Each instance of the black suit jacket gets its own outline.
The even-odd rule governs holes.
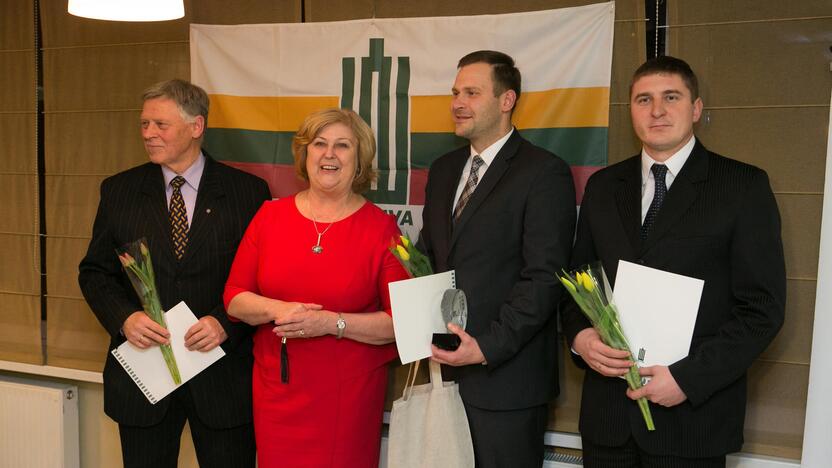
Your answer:
[[[147,239],[156,276],[162,306],[165,311],[184,300],[197,317],[212,315],[223,326],[228,336],[222,347],[228,354],[186,384],[203,423],[213,428],[232,427],[251,421],[252,328],[245,324],[229,322],[221,298],[226,279],[239,242],[249,222],[262,203],[270,197],[267,185],[263,180],[215,161],[207,155],[190,228],[188,245],[182,261],[177,261],[173,252],[163,176],[160,165],[147,163],[105,179],[101,185],[100,201],[87,254],[80,264],[79,282],[85,298],[101,324],[111,336],[110,350],[125,342],[121,327],[129,315],[142,308],[115,254],[116,248],[143,237]],[[109,352],[104,369],[104,411],[118,423],[136,426],[149,426],[160,422],[168,409],[169,397],[152,406]]]
[[[619,259],[705,280],[689,356],[669,366],[673,376],[689,399],[670,409],[650,403],[656,431],[648,434],[636,403],[626,397],[624,379],[608,378],[588,369],[584,381],[580,426],[581,434],[598,445],[623,445],[631,434],[641,448],[649,453],[690,457],[712,457],[741,449],[746,401],[746,372],[755,358],[765,349],[781,327],[784,318],[785,272],[778,210],[766,173],[758,168],[711,153],[699,141],[672,184],[646,242],[640,240],[641,208],[641,161],[639,155],[599,171],[590,178],[582,203],[572,263],[573,268],[600,258],[610,280],[614,284]],[[570,299],[561,318],[570,344],[578,332],[590,325]],[[580,356],[574,360],[586,369]]]
[[[547,403],[557,392],[557,358],[556,307],[562,291],[556,283],[555,273],[567,264],[572,243],[576,213],[574,185],[569,167],[558,157],[526,141],[515,129],[482,178],[455,226],[452,221],[452,206],[463,168],[470,155],[469,147],[464,147],[443,156],[433,163],[429,173],[420,243],[432,260],[437,272],[455,269],[457,286],[467,294],[469,312],[467,332],[477,339],[488,365],[473,365],[445,370],[460,383],[460,392],[465,403],[481,408],[497,410],[526,408]]]

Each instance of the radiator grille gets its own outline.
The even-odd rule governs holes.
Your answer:
[[[53,468],[79,468],[78,412],[77,387],[66,384],[0,375],[0,467]]]

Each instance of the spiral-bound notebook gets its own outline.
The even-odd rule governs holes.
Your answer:
[[[390,283],[389,288],[395,336],[400,359],[403,364],[431,356],[431,343],[433,333],[447,333],[446,325],[441,312],[441,302],[445,290],[456,288],[455,270]]]
[[[127,342],[112,350],[113,355],[153,405],[169,394],[179,386],[174,383],[159,347],[155,346],[145,349],[140,349]],[[197,322],[197,318],[183,301],[166,312],[166,319],[169,331],[171,335],[170,342],[178,367],[183,384],[198,374],[225,355],[221,347],[217,347],[208,352],[190,351],[184,346],[184,336],[188,329]]]

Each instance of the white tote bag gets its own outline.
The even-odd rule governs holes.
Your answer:
[[[411,364],[402,398],[394,401],[390,418],[388,448],[388,468],[474,468],[474,452],[467,418],[457,383],[442,381],[440,364],[429,359],[430,373],[430,383],[422,385],[414,386],[420,360]]]

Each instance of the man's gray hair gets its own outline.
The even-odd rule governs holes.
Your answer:
[[[173,100],[177,105],[183,118],[188,121],[192,121],[197,116],[202,116],[205,120],[207,127],[207,122],[209,107],[209,99],[207,93],[201,88],[187,81],[179,79],[173,79],[155,84],[145,90],[142,94],[142,102],[153,99],[164,98]]]

